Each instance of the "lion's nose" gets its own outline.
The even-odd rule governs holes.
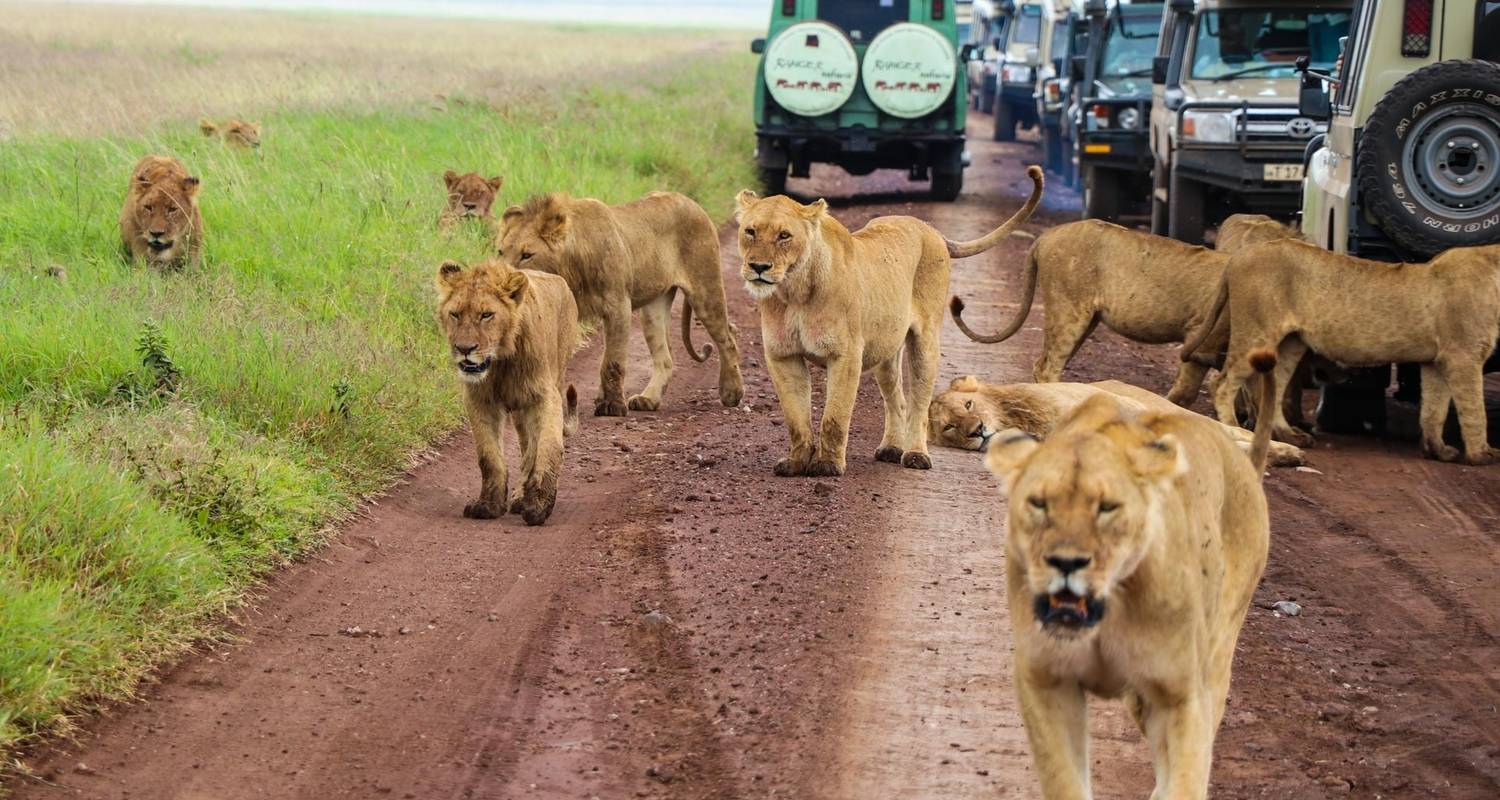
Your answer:
[[[153,229],[149,231],[150,235],[154,238],[161,238],[165,236],[167,232],[164,230]]]
[[[464,202],[463,204],[465,209],[470,210],[475,210],[477,207],[477,203],[469,202]]]
[[[472,345],[454,344],[453,346],[455,351],[460,355],[467,356],[471,354],[477,349],[477,345]]]
[[[1072,557],[1050,556],[1045,559],[1047,564],[1058,570],[1064,577],[1087,566],[1091,561],[1090,557]]]
[[[764,273],[770,269],[772,265],[768,263],[762,263],[752,262],[748,264],[752,270],[758,275]]]

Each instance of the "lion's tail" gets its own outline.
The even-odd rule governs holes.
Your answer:
[[[1192,333],[1184,343],[1180,353],[1180,361],[1187,362],[1192,360],[1195,352],[1218,326],[1227,304],[1229,294],[1228,275],[1228,270],[1227,266],[1219,281],[1218,292],[1213,308],[1197,330]]]
[[[1264,474],[1267,465],[1272,429],[1272,420],[1277,400],[1277,387],[1272,370],[1277,366],[1277,355],[1272,349],[1262,349],[1249,353],[1249,360],[1253,368],[1259,373],[1259,400],[1256,412],[1256,423],[1250,451],[1250,458],[1258,474]]]
[[[706,343],[701,354],[696,350],[691,337],[691,322],[692,306],[685,294],[681,316],[682,322],[681,332],[683,344],[691,358],[697,362],[705,362],[713,351],[713,345]]]
[[[1030,312],[1034,298],[1039,268],[1035,245],[1027,256],[1022,295],[1021,306],[1016,316],[1004,330],[995,335],[983,335],[972,330],[961,317],[965,305],[962,299],[955,295],[950,299],[950,308],[955,324],[969,339],[983,343],[995,343],[1003,341],[1015,334],[1023,325]]]
[[[973,256],[988,250],[998,244],[1012,233],[1014,229],[1029,218],[1039,203],[1045,184],[1043,172],[1040,167],[1034,165],[1027,168],[1027,173],[1033,183],[1033,192],[1021,209],[999,227],[979,239],[963,242],[955,242],[946,238],[944,239],[950,258],[963,258]]]
[[[575,386],[570,384],[566,388],[563,432],[565,436],[571,436],[576,432],[579,423],[578,406],[578,396]]]
[[[201,118],[198,124],[201,132],[207,137],[212,137],[218,133],[218,125],[212,121],[206,118]]]

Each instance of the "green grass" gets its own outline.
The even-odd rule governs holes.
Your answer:
[[[460,402],[432,316],[432,275],[442,259],[480,259],[489,245],[478,226],[443,235],[433,225],[444,198],[440,174],[447,168],[505,175],[502,204],[548,189],[620,202],[654,189],[682,190],[724,220],[736,190],[751,183],[748,56],[699,59],[687,77],[680,69],[640,75],[633,88],[560,89],[497,109],[481,101],[370,112],[301,111],[263,116],[265,146],[254,155],[230,151],[183,120],[150,138],[24,138],[0,147],[0,453],[0,749],[67,726],[67,716],[128,693],[147,669],[209,634],[258,576],[318,543],[321,531],[407,467],[416,453],[461,422]],[[203,181],[201,200],[207,235],[202,267],[166,275],[122,262],[115,218],[131,166],[148,151],[178,155]]]

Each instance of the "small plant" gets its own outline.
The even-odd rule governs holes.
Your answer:
[[[333,402],[328,412],[344,419],[351,418],[351,404],[353,397],[353,387],[346,378],[341,378],[332,384]]]
[[[157,393],[166,395],[175,394],[180,384],[182,374],[166,351],[167,342],[164,335],[156,323],[148,318],[143,324],[141,332],[137,340],[137,352],[142,356],[142,363],[154,378],[155,389]]]

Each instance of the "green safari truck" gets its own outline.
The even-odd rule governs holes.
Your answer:
[[[784,193],[787,177],[808,177],[811,163],[834,163],[855,176],[883,168],[906,169],[912,181],[930,181],[934,198],[953,201],[961,190],[965,165],[966,75],[961,62],[969,57],[971,47],[958,45],[958,4],[951,0],[775,0],[767,36],[752,43],[752,50],[761,55],[755,86],[756,163],[767,193]]]

